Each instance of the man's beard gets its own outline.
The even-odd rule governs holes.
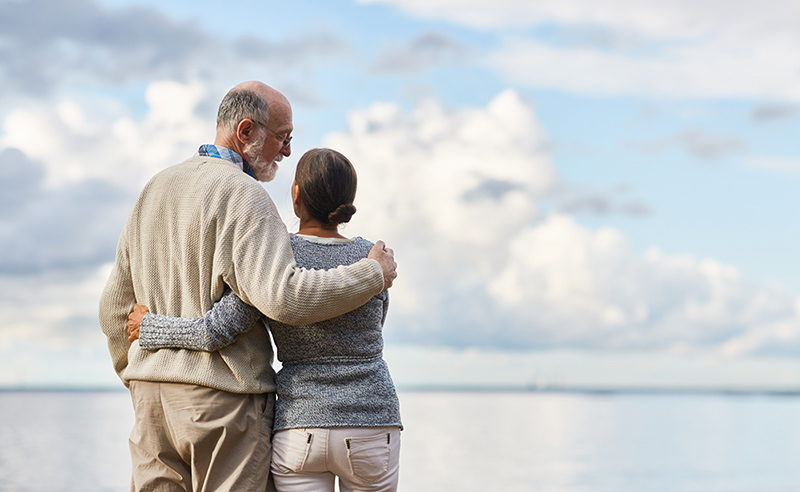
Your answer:
[[[253,170],[258,181],[265,182],[272,181],[275,177],[278,167],[277,163],[281,161],[283,156],[279,153],[272,161],[268,161],[260,154],[266,139],[266,132],[264,132],[258,140],[243,149],[244,158]]]
[[[248,158],[248,162],[253,170],[258,180],[262,182],[270,182],[275,178],[278,168],[278,163],[282,157],[280,154],[270,162],[260,156],[254,158],[251,162]]]

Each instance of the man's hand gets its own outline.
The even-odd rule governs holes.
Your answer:
[[[134,307],[132,312],[128,315],[127,329],[128,335],[128,340],[131,342],[139,338],[140,328],[144,314],[148,313],[149,309],[145,306],[136,304]]]
[[[397,276],[396,267],[398,266],[394,260],[394,254],[392,249],[386,248],[385,243],[381,240],[377,241],[368,254],[368,258],[378,261],[383,271],[384,289],[389,289],[392,285],[394,280]]]

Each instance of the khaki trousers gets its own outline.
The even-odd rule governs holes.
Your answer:
[[[129,441],[132,463],[131,491],[191,491],[200,492],[223,491],[266,491],[271,458],[271,432],[275,394],[236,394],[197,385],[140,381],[131,381],[130,388],[135,414],[135,422]]]

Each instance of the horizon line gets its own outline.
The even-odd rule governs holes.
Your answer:
[[[425,384],[397,385],[397,392],[420,393],[501,393],[555,394],[614,395],[701,395],[746,396],[764,395],[769,396],[800,396],[800,387],[778,387],[762,386],[738,387],[734,386],[648,385],[637,386],[615,385],[551,386],[491,385]],[[127,392],[126,387],[98,386],[29,385],[0,385],[0,393],[104,393]]]

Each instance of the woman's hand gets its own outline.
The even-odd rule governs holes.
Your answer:
[[[127,328],[128,336],[128,340],[131,342],[139,338],[140,327],[144,315],[150,311],[146,306],[137,304],[134,307],[132,312],[128,316]]]

